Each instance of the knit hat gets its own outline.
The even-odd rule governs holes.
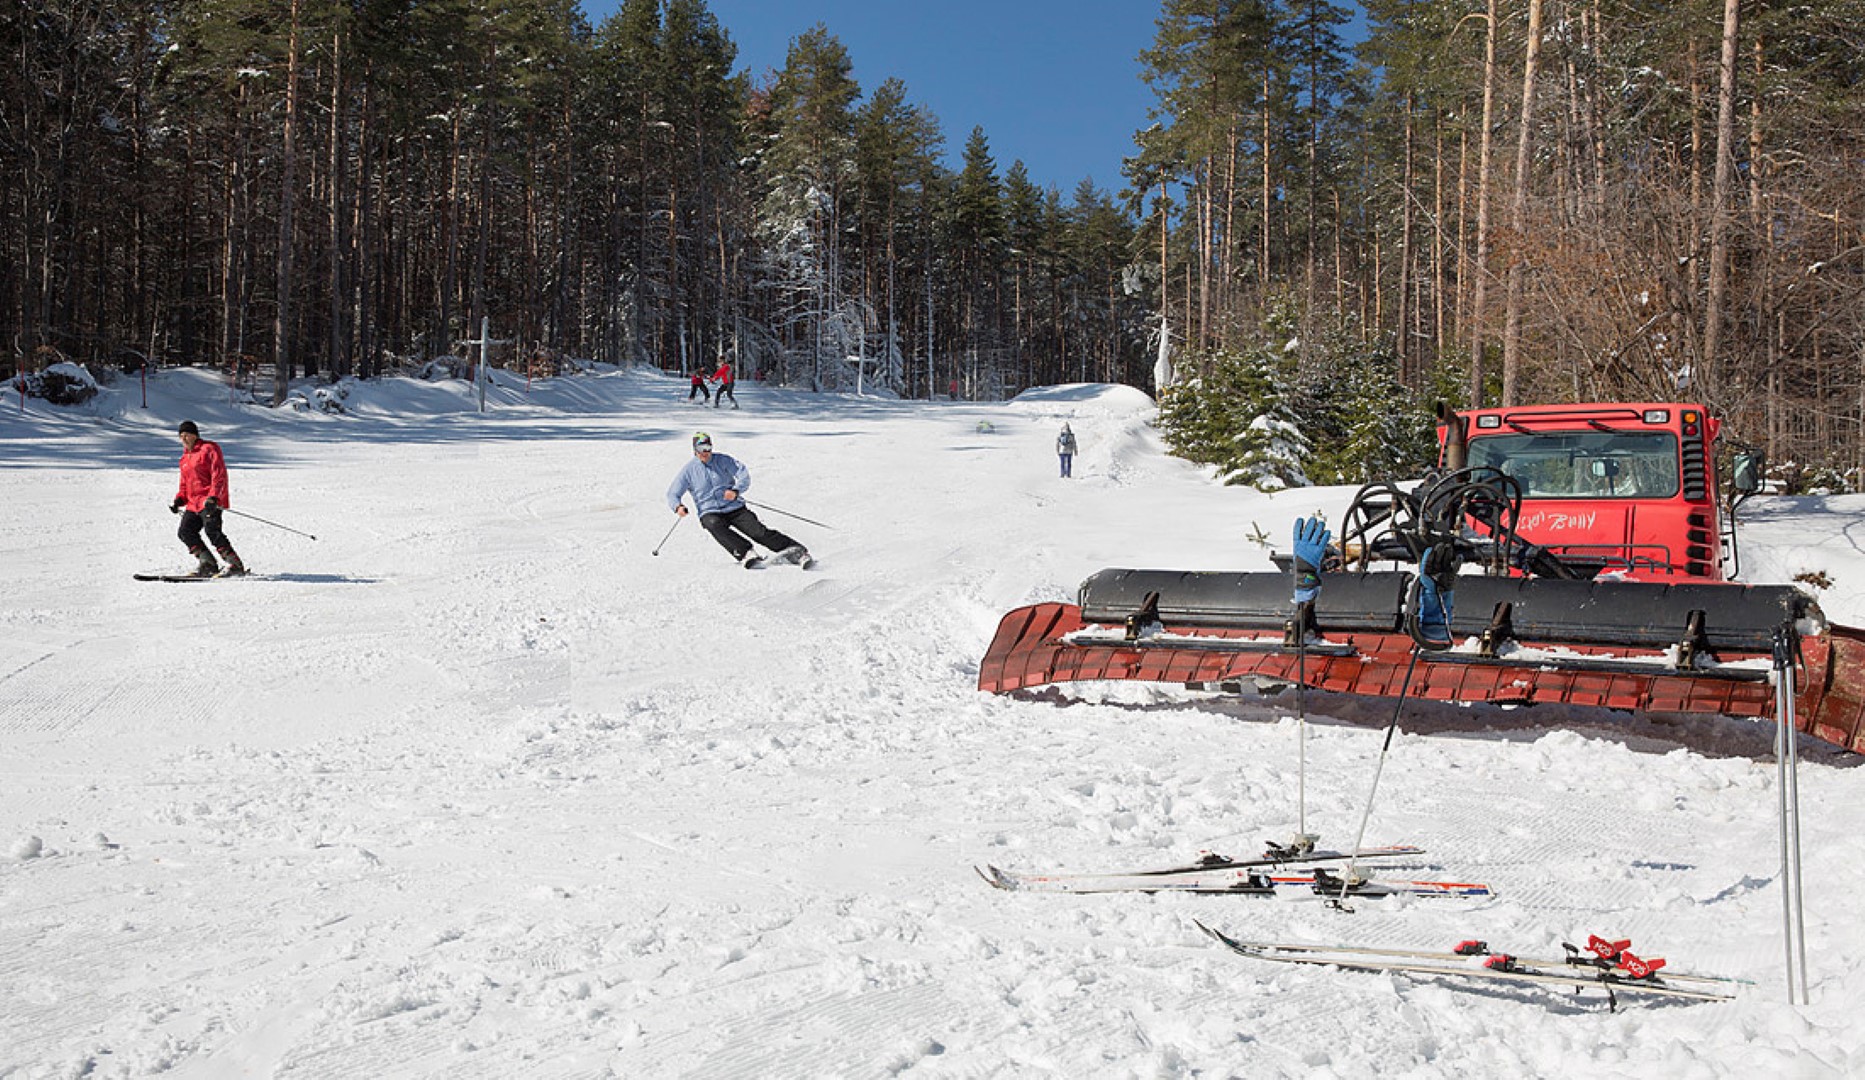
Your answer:
[[[180,423],[177,433],[184,434],[195,434],[198,438],[199,432],[197,425],[191,420],[185,420]]]
[[[696,454],[702,451],[711,451],[713,447],[712,441],[708,433],[701,432],[695,434],[692,441],[693,452]]]

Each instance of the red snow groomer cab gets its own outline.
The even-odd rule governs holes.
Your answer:
[[[1513,523],[1517,536],[1555,556],[1572,574],[1592,578],[1604,573],[1622,580],[1726,580],[1725,558],[1733,558],[1734,522],[1720,511],[1715,443],[1722,426],[1697,405],[1652,404],[1615,406],[1563,405],[1478,410],[1450,417],[1440,429],[1441,465],[1449,469],[1490,469],[1517,482],[1522,516]],[[1483,521],[1473,521],[1478,532],[1489,532]]]
[[[1313,602],[1295,605],[1286,556],[1281,571],[1242,572],[1106,569],[1082,582],[1075,604],[1040,603],[1005,614],[981,664],[979,688],[997,693],[1074,680],[1128,679],[1229,690],[1295,684],[1347,694],[1520,705],[1556,703],[1637,712],[1773,717],[1788,700],[1798,729],[1857,753],[1865,748],[1865,632],[1827,624],[1813,598],[1791,585],[1738,585],[1733,506],[1759,486],[1759,456],[1736,457],[1729,493],[1719,481],[1718,421],[1698,404],[1531,405],[1442,414],[1440,467],[1415,486],[1380,481],[1359,490],[1341,521]]]

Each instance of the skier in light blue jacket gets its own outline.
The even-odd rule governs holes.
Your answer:
[[[747,570],[761,567],[765,561],[755,551],[754,542],[769,548],[780,562],[795,562],[807,567],[814,562],[806,548],[781,532],[765,526],[746,505],[742,497],[751,482],[748,467],[728,455],[715,453],[710,435],[701,432],[692,437],[693,458],[677,474],[667,492],[667,504],[680,517],[690,513],[681,499],[690,493],[704,528]]]

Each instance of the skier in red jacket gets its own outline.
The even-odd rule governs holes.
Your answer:
[[[180,485],[169,507],[172,513],[182,514],[178,536],[199,563],[193,575],[201,577],[245,575],[247,570],[222,530],[222,512],[230,503],[227,471],[219,444],[200,438],[197,424],[192,421],[182,421],[178,428],[183,451],[180,461]],[[224,569],[216,562],[214,555],[202,541],[202,531],[227,563]]]
[[[714,408],[718,407],[728,395],[732,398],[735,410],[739,407],[734,390],[735,381],[730,359],[723,360],[711,378],[718,384],[714,397]]]

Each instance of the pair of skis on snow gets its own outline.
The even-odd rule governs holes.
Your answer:
[[[1393,895],[1488,897],[1492,890],[1483,883],[1365,877],[1356,872],[1350,880],[1323,865],[1400,858],[1423,855],[1423,848],[1406,845],[1363,848],[1352,854],[1332,850],[1272,845],[1262,856],[1240,860],[1209,853],[1192,863],[1156,869],[1118,873],[1034,874],[1010,872],[988,864],[977,872],[990,884],[1002,890],[1083,894],[1119,892],[1274,895],[1281,889],[1311,889],[1317,896],[1374,898]]]
[[[742,563],[746,569],[758,569],[768,567],[793,564],[804,570],[813,570],[818,562],[800,545],[795,545],[766,557],[751,555]]]
[[[1526,958],[1492,951],[1485,942],[1472,940],[1442,951],[1317,944],[1243,941],[1198,921],[1199,929],[1233,952],[1256,960],[1353,970],[1585,990],[1604,990],[1611,1009],[1623,993],[1703,1001],[1729,1001],[1740,980],[1672,971],[1663,959],[1646,959],[1630,951],[1630,941],[1590,936],[1584,949],[1564,943],[1564,958]],[[1123,873],[1018,874],[987,865],[978,871],[989,884],[1002,890],[1083,894],[1117,892],[1180,892],[1233,895],[1274,895],[1280,887],[1307,887],[1320,896],[1373,898],[1392,895],[1487,897],[1492,891],[1482,883],[1346,877],[1329,871],[1326,864],[1400,858],[1423,854],[1423,848],[1406,845],[1364,848],[1352,853],[1272,845],[1260,858],[1234,859],[1210,853],[1189,864]]]
[[[1492,951],[1484,941],[1464,941],[1451,950],[1435,951],[1355,946],[1242,941],[1197,921],[1199,929],[1233,952],[1255,960],[1304,965],[1319,965],[1361,972],[1391,972],[1423,977],[1443,977],[1497,983],[1606,991],[1609,1007],[1616,1010],[1618,994],[1634,994],[1702,1001],[1729,1001],[1742,980],[1672,971],[1662,959],[1644,959],[1630,952],[1630,941],[1590,936],[1584,949],[1564,942],[1565,957],[1557,958],[1525,958]]]

